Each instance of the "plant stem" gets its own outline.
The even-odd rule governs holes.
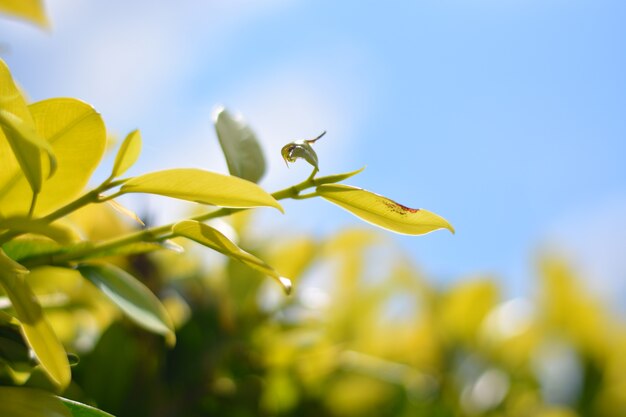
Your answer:
[[[175,223],[154,227],[105,241],[90,247],[83,247],[76,250],[55,255],[48,255],[37,258],[32,258],[24,263],[29,267],[46,264],[64,264],[84,258],[96,256],[100,253],[116,248],[139,242],[161,242],[177,236],[171,230]],[[304,195],[299,194],[304,190],[326,183],[336,181],[336,176],[315,178],[311,176],[299,184],[271,193],[275,200],[310,198],[316,196],[315,192]],[[189,219],[201,222],[216,218],[227,216],[237,212],[248,210],[250,208],[221,208],[210,212],[195,216]],[[99,194],[98,188],[77,200],[73,203],[45,217],[44,219],[55,217],[62,210],[70,212],[74,206],[79,207],[86,202],[93,202],[93,196]]]
[[[40,219],[48,224],[82,207],[92,203],[101,202],[99,194],[124,182],[122,181],[110,182],[106,182],[94,189],[86,193],[77,199],[49,214]],[[24,233],[23,231],[12,231],[10,230],[0,235],[0,246],[12,239]],[[30,217],[35,204],[34,198],[31,207],[31,212],[28,217]]]

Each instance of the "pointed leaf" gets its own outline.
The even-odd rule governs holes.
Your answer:
[[[75,198],[84,188],[103,155],[106,141],[106,132],[101,116],[89,105],[76,99],[60,98],[41,101],[29,106],[38,135],[46,140],[52,147],[58,162],[58,169],[54,176],[44,182],[35,209],[35,215],[45,215]],[[18,215],[27,213],[30,191],[26,182],[21,173],[14,173],[5,186],[0,185],[0,205],[3,216]]]
[[[61,399],[46,391],[31,388],[2,386],[0,389],[0,415],[8,417],[72,417],[70,409],[64,405]]]
[[[198,169],[186,168],[188,169],[174,169],[159,171],[132,178],[121,187],[121,191],[125,193],[146,193],[157,194],[204,204],[235,208],[244,208],[264,206],[274,207],[283,212],[282,207],[271,195],[254,183],[232,176],[228,176]]]
[[[48,28],[49,24],[43,5],[42,0],[2,0],[0,3],[0,12],[15,16],[32,22],[43,28]]]
[[[227,110],[222,107],[218,107],[214,113],[214,123],[217,135],[229,169],[230,174],[256,183],[262,178],[265,172],[265,159],[262,150],[254,133],[248,125],[239,117],[233,117]]]
[[[141,136],[139,130],[135,130],[129,133],[120,147],[116,157],[111,176],[113,178],[121,176],[136,162],[141,152],[142,144]]]
[[[70,384],[71,376],[69,364],[66,353],[49,323],[46,320],[41,307],[23,276],[29,272],[23,266],[17,263],[7,256],[0,249],[0,283],[4,288],[15,310],[17,317],[21,324],[25,338],[37,357],[43,370],[58,387],[64,389]]]
[[[380,195],[355,187],[345,185],[334,184],[317,186],[317,193],[323,198],[341,207],[367,222],[391,231],[402,234],[417,235],[428,233],[443,228],[447,229],[454,233],[454,229],[444,218],[423,209],[412,209]]]
[[[291,290],[291,281],[288,279],[279,275],[277,271],[260,259],[238,247],[238,246],[217,230],[203,223],[191,220],[185,220],[174,225],[173,232],[178,235],[195,241],[216,251],[240,261],[252,268],[276,279],[288,295]]]
[[[31,135],[35,136],[34,129],[27,129],[24,122],[11,113],[0,110],[0,128],[2,128],[5,137],[12,150],[14,155],[34,194],[38,194],[40,192],[43,179],[40,152],[37,146],[27,139]]]
[[[145,224],[137,214],[131,210],[127,208],[118,202],[114,200],[107,200],[107,202],[113,209],[122,214],[128,217],[142,226],[145,226]]]
[[[103,411],[95,408],[88,405],[64,398],[60,398],[60,400],[71,412],[71,417],[115,417],[110,414]]]
[[[339,182],[352,177],[362,172],[366,168],[364,167],[357,170],[345,173],[330,175],[322,177],[317,178],[314,180],[316,184],[327,184]]]
[[[131,319],[147,330],[163,335],[171,342],[175,341],[174,327],[164,307],[156,296],[145,286],[141,282],[125,271],[113,265],[107,264],[86,264],[78,267],[79,272],[97,287]]]

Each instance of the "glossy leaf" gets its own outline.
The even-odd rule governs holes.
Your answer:
[[[317,186],[317,193],[323,198],[341,207],[367,222],[388,230],[401,234],[418,235],[427,233],[444,228],[454,233],[454,229],[444,218],[423,209],[412,209],[380,195],[355,187],[344,185],[333,184]]]
[[[2,386],[0,389],[0,416],[13,417],[73,417],[70,409],[64,405],[61,399],[45,391],[31,388]]]
[[[265,159],[261,148],[255,134],[247,124],[240,117],[233,117],[224,107],[218,107],[214,113],[214,123],[219,142],[226,159],[230,174],[256,183],[263,177],[266,167]]]
[[[38,194],[41,189],[43,178],[39,144],[43,142],[40,138],[38,138],[33,125],[30,125],[10,112],[0,110],[0,126],[4,133],[5,137],[12,149],[16,159],[20,165],[21,169],[27,180],[33,193]]]
[[[60,400],[71,412],[71,417],[113,417],[112,415],[103,411],[85,404],[80,403],[75,401],[64,398],[60,398]]]
[[[195,241],[216,251],[240,261],[252,268],[274,278],[283,288],[286,293],[290,293],[292,285],[289,279],[280,276],[276,270],[257,257],[243,250],[217,230],[203,223],[191,220],[185,220],[174,225],[173,232],[178,235]]]
[[[128,134],[119,149],[115,159],[114,166],[112,171],[111,178],[119,177],[125,173],[137,160],[141,152],[142,144],[141,135],[139,130],[135,130]]]
[[[125,271],[113,265],[106,264],[79,265],[78,269],[81,274],[98,288],[131,319],[140,326],[152,332],[166,336],[169,343],[175,341],[174,327],[165,309],[157,297],[145,286],[141,282]]]
[[[121,191],[125,193],[145,193],[156,194],[204,204],[235,208],[243,208],[265,206],[275,207],[283,212],[282,207],[271,195],[254,183],[234,176],[229,176],[198,169],[186,168],[188,169],[174,169],[159,171],[132,178],[121,187]]]
[[[58,169],[54,176],[43,183],[34,214],[44,215],[74,199],[84,188],[103,155],[106,141],[106,131],[101,117],[91,106],[76,99],[60,98],[42,101],[29,106],[37,132],[51,145],[58,162]],[[0,206],[5,216],[27,213],[30,191],[24,177],[20,174],[14,174],[7,186],[0,190]]]
[[[41,307],[23,276],[29,272],[23,266],[17,263],[7,256],[0,249],[0,281],[15,310],[16,315],[21,324],[24,336],[37,357],[42,368],[52,381],[62,389],[68,386],[71,379],[71,373],[66,353],[50,325],[45,318]]]
[[[6,64],[0,58],[0,161],[2,165],[0,172],[0,195],[4,194],[8,187],[13,186],[18,177],[25,175],[30,187],[29,192],[25,202],[29,204],[32,194],[40,191],[43,179],[43,171],[40,154],[42,140],[37,137],[32,118],[25,101],[16,85]]]
[[[41,27],[46,28],[50,26],[44,9],[42,0],[0,0],[0,12],[4,13],[24,19],[36,24]]]

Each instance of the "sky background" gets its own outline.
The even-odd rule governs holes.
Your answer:
[[[533,261],[543,250],[563,252],[582,272],[590,288],[618,307],[626,292],[626,3],[621,0],[470,0],[374,1],[236,0],[183,2],[103,0],[47,0],[53,28],[49,34],[22,22],[0,20],[1,55],[33,100],[69,95],[87,101],[103,114],[110,132],[122,136],[134,128],[141,128],[145,151],[129,175],[172,167],[191,166],[227,172],[211,123],[211,109],[219,103],[243,114],[261,138],[270,170],[262,185],[270,191],[301,181],[310,171],[303,161],[288,170],[280,158],[280,147],[295,139],[314,137],[325,129],[329,133],[316,144],[322,176],[367,166],[366,171],[347,182],[383,194],[407,206],[427,208],[449,219],[458,233],[437,232],[423,237],[394,237],[424,271],[442,283],[487,272],[501,280],[509,296],[528,293],[535,283]],[[265,211],[262,218],[265,230],[292,230],[327,235],[340,226],[359,223],[355,218],[325,201],[286,202],[287,216]],[[138,210],[163,208],[162,203],[145,200],[132,202]]]

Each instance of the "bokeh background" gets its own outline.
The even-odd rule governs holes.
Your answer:
[[[443,215],[455,225],[457,235],[439,232],[423,237],[394,236],[394,249],[406,252],[434,287],[463,286],[468,276],[488,276],[524,318],[529,307],[526,300],[538,293],[536,276],[547,269],[540,260],[547,256],[561,259],[575,271],[583,292],[609,312],[612,321],[623,319],[626,291],[626,54],[626,3],[618,0],[532,0],[366,1],[242,0],[189,2],[48,0],[46,4],[53,26],[49,32],[18,22],[3,19],[0,29],[1,53],[32,100],[61,96],[81,97],[99,110],[115,136],[140,127],[145,142],[142,157],[130,174],[171,167],[192,166],[227,172],[211,123],[211,111],[218,103],[242,114],[255,129],[265,149],[270,169],[262,185],[271,191],[294,183],[309,174],[302,163],[288,169],[280,158],[280,146],[295,139],[313,137],[326,129],[329,134],[316,144],[322,175],[347,171],[366,165],[367,169],[349,183],[386,195],[410,207],[423,207]],[[287,215],[264,212],[251,234],[271,235],[278,230],[332,240],[335,232],[358,221],[325,201],[286,202]],[[143,197],[126,201],[138,211],[156,215],[156,222],[181,215],[182,209],[174,203]]]

